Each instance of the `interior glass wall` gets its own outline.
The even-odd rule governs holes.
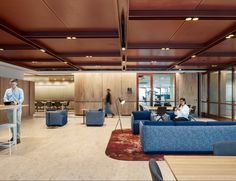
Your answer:
[[[218,74],[220,73],[216,72],[211,72],[210,75],[210,84],[209,88],[210,94],[209,96],[210,108],[209,114],[213,115],[218,116],[218,97],[219,99],[218,90]]]
[[[174,84],[174,74],[154,74],[153,77],[153,98],[154,106],[173,106],[175,97],[174,96],[175,89]]]
[[[140,108],[140,105],[148,108],[148,106],[174,106],[175,104],[175,74],[138,74],[138,99],[139,109],[142,110],[142,108]]]
[[[221,117],[232,118],[232,71],[230,70],[223,70],[225,71],[221,71],[221,75],[220,77],[221,81],[220,90],[220,115]]]
[[[208,88],[207,84],[208,86],[207,74],[203,74],[202,76],[202,80],[201,93],[201,112],[205,114],[207,113],[207,107],[208,103],[207,105],[208,98],[207,94]]]

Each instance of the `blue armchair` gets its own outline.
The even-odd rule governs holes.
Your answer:
[[[68,112],[64,110],[58,110],[56,111],[47,111],[46,114],[46,125],[49,126],[64,126],[67,122]]]
[[[139,122],[142,121],[140,122],[149,121],[155,121],[154,116],[150,111],[135,111],[137,112],[132,112],[131,117],[131,129],[133,134],[139,134]]]
[[[104,122],[105,116],[105,112],[102,110],[90,110],[86,112],[86,125],[89,126],[102,126]]]

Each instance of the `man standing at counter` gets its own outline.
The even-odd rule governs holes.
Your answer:
[[[17,86],[18,84],[18,80],[16,79],[11,79],[10,82],[11,88],[7,89],[4,96],[4,102],[12,102],[12,105],[19,105],[19,108],[17,110],[17,118],[16,116],[17,122],[17,144],[20,143],[21,125],[22,107],[23,106],[21,106],[24,100],[24,93],[22,89]],[[6,112],[9,120],[12,124],[13,120],[13,112],[14,111],[10,110]],[[11,137],[10,141],[13,141],[13,129],[11,130],[12,134],[12,139]]]

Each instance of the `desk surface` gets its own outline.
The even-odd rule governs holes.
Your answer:
[[[154,106],[145,106],[151,111],[155,111],[159,108],[158,107]],[[166,106],[166,109],[169,110],[173,110],[174,107],[170,106]]]
[[[17,108],[20,106],[18,105],[10,105],[4,106],[6,105],[0,105],[0,110],[7,110]],[[20,105],[23,107],[29,106],[27,105]]]
[[[199,180],[197,181],[216,180],[236,180],[236,156],[164,156],[165,160],[170,168],[177,181],[193,181]]]

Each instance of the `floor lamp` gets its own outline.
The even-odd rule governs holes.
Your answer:
[[[119,97],[118,97],[115,102],[116,103],[116,107],[118,116],[118,120],[116,124],[115,131],[118,125],[119,123],[120,125],[120,127],[123,133],[121,118],[120,112],[118,104],[119,102],[122,106],[125,102],[125,100],[123,98]]]

